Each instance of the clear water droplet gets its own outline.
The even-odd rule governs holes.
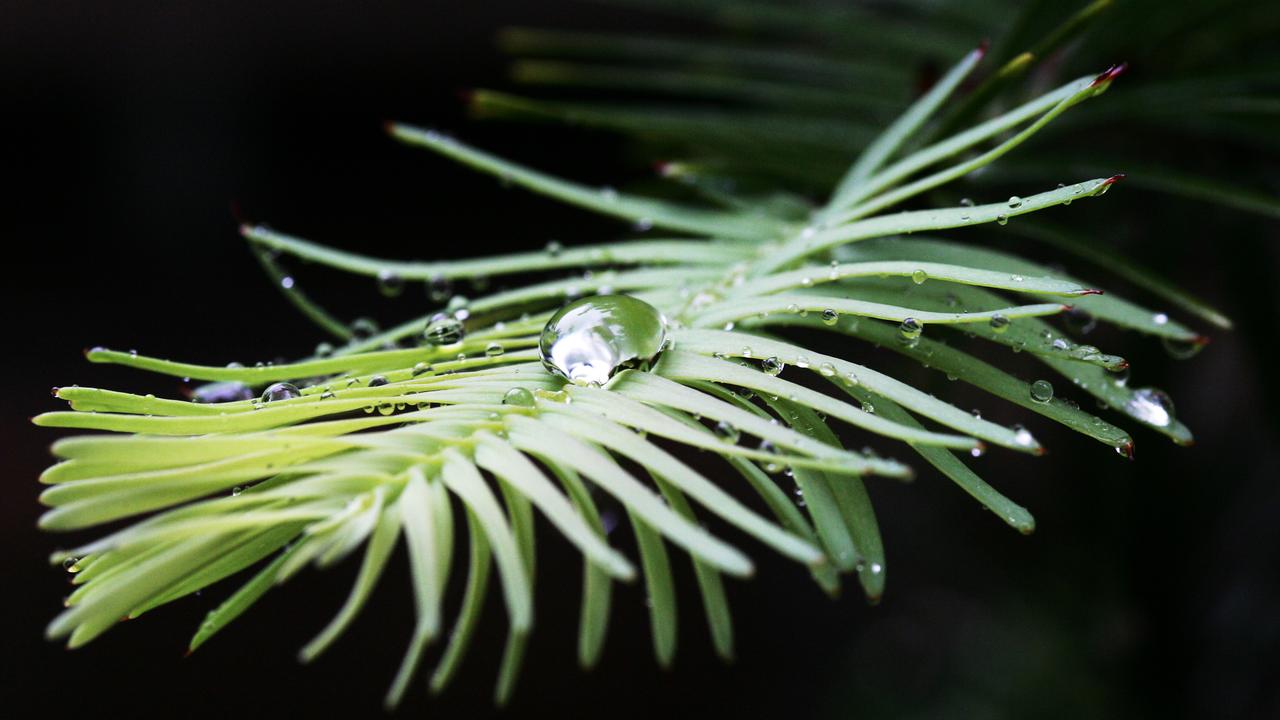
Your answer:
[[[1024,447],[1032,447],[1036,442],[1030,431],[1021,425],[1015,425],[1011,427],[1014,432],[1014,443],[1019,446]]]
[[[625,295],[596,295],[571,302],[552,315],[541,333],[539,346],[542,363],[551,372],[580,385],[603,385],[619,371],[626,368],[646,368],[667,344],[667,322],[658,309],[638,299]]]
[[[833,326],[839,321],[839,313],[835,310],[831,308],[822,310],[821,319],[824,325]]]
[[[430,301],[434,303],[440,303],[446,301],[452,293],[452,282],[449,278],[442,275],[436,275],[429,280],[426,286],[427,294]]]
[[[429,344],[438,346],[455,344],[461,341],[466,333],[462,322],[456,318],[444,313],[436,313],[429,321],[424,330],[424,338]]]
[[[1001,214],[996,216],[996,223],[1001,226],[1004,226],[1008,224],[1009,220],[1008,216]]]
[[[785,367],[785,363],[780,360],[776,357],[771,356],[762,361],[762,370],[766,373],[772,376],[776,376],[780,374]]]
[[[737,443],[740,437],[740,431],[733,425],[725,421],[719,421],[715,426],[715,431],[718,436],[727,442],[733,444]]]
[[[501,343],[495,341],[488,344],[485,349],[485,353],[487,357],[495,357],[500,356],[504,353],[505,349]]]
[[[990,318],[989,325],[994,332],[999,334],[1005,332],[1008,328],[1011,322],[1007,316],[997,313]]]
[[[927,272],[922,269],[916,269],[911,276],[913,283],[919,285],[924,283],[928,278]]]
[[[1167,337],[1161,337],[1161,343],[1167,354],[1174,359],[1183,360],[1188,359],[1199,353],[1203,346],[1203,343],[1196,340],[1179,340]]]
[[[75,573],[80,571],[80,567],[79,565],[81,558],[73,556],[69,556],[62,560],[61,566],[67,573]]]
[[[1158,427],[1168,427],[1174,420],[1174,406],[1170,397],[1163,391],[1156,388],[1147,387],[1136,390],[1125,404],[1125,411],[1132,416],[1142,421]]]
[[[559,241],[551,240],[545,245],[545,251],[547,255],[553,258],[559,257],[559,256],[563,250],[563,246]]]
[[[1166,313],[1161,312],[1153,315],[1152,320],[1154,324],[1159,325],[1164,325],[1168,323],[1169,319]]]
[[[819,373],[824,377],[834,377],[837,373],[837,371],[833,364],[829,362],[825,362],[819,365]]]
[[[1009,208],[1014,209],[1020,208],[1023,204],[1023,200],[1019,197],[1015,195],[1010,197],[1007,203]]]
[[[963,207],[975,207],[975,202],[971,198],[963,198],[959,201],[959,205]]]
[[[372,375],[367,384],[368,387],[376,387],[383,386],[388,384],[388,379],[382,375]]]
[[[285,400],[300,397],[302,393],[296,386],[289,383],[281,382],[277,382],[267,387],[262,394],[260,400],[264,403],[281,400]]]
[[[403,292],[405,284],[404,278],[394,271],[389,269],[382,269],[378,271],[377,280],[379,292],[386,297],[394,297],[398,296]]]
[[[432,365],[426,362],[417,362],[411,370],[411,377],[417,377],[432,371]]]
[[[522,387],[516,387],[508,390],[504,395],[502,402],[505,405],[521,407],[535,407],[535,397],[532,391]]]
[[[1051,383],[1045,380],[1041,379],[1033,382],[1030,386],[1030,395],[1032,400],[1038,403],[1047,403],[1054,397],[1054,389]]]
[[[924,325],[914,318],[908,317],[902,321],[899,327],[899,333],[901,341],[909,345],[914,345],[922,335]]]

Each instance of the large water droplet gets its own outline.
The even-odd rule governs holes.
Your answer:
[[[1132,416],[1144,422],[1161,427],[1166,427],[1172,423],[1174,416],[1174,407],[1171,398],[1162,390],[1148,387],[1136,390],[1125,405],[1125,410]]]
[[[991,316],[989,323],[992,330],[997,333],[1002,333],[1006,331],[1011,321],[1007,316],[998,313]]]
[[[1042,379],[1033,382],[1030,387],[1030,395],[1032,400],[1038,403],[1047,403],[1054,397],[1054,389],[1051,383]]]
[[[551,317],[542,331],[539,347],[543,365],[551,372],[580,385],[603,385],[622,368],[646,368],[663,348],[666,342],[667,322],[658,309],[638,299],[624,295],[596,295],[568,303]]]
[[[918,341],[923,331],[923,324],[914,318],[908,317],[902,321],[899,327],[900,338],[903,343],[912,346]]]
[[[300,397],[302,392],[296,386],[289,383],[281,382],[277,382],[267,387],[261,396],[261,400],[263,403]]]
[[[821,319],[824,325],[833,326],[839,321],[839,313],[835,310],[831,308],[822,310]]]
[[[762,360],[762,370],[766,373],[772,376],[776,376],[780,374],[785,367],[785,363],[777,358],[772,356]]]

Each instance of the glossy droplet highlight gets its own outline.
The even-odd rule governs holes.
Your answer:
[[[1054,397],[1054,389],[1051,383],[1042,379],[1033,382],[1030,387],[1030,395],[1032,400],[1038,403],[1047,403]]]
[[[519,387],[512,388],[505,393],[502,401],[504,405],[523,407],[534,407],[535,403],[535,398],[533,392],[525,388]]]
[[[992,330],[997,333],[1002,333],[1007,330],[1011,322],[1008,317],[997,313],[990,318],[989,324]]]
[[[667,322],[658,309],[638,299],[624,295],[598,295],[580,299],[564,306],[549,319],[541,334],[539,348],[543,365],[551,372],[578,385],[603,385],[619,371],[628,368],[647,368],[665,346],[667,339]]]
[[[918,341],[923,331],[923,324],[914,318],[908,317],[902,321],[899,327],[900,338],[904,343],[913,344]]]
[[[911,276],[912,282],[918,285],[922,284],[929,278],[926,271],[922,269],[916,269]]]
[[[383,269],[378,272],[377,279],[379,292],[386,297],[394,297],[398,296],[403,292],[405,284],[404,278],[394,271],[389,269]]]
[[[454,344],[460,342],[465,334],[463,323],[455,317],[442,313],[436,313],[430,320],[424,330],[424,338],[429,344],[438,346]]]
[[[830,308],[822,310],[821,319],[824,325],[833,326],[839,321],[839,315],[837,311]]]
[[[762,361],[762,370],[766,373],[772,376],[776,376],[780,374],[785,367],[785,363],[781,361],[776,357],[771,356]]]
[[[263,403],[300,397],[302,393],[296,386],[289,383],[279,382],[266,387],[260,398]]]
[[[1148,387],[1136,390],[1124,406],[1127,413],[1139,420],[1158,427],[1167,427],[1173,422],[1174,414],[1174,406],[1170,397],[1162,390]]]

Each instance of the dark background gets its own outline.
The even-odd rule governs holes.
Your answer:
[[[305,237],[376,255],[444,257],[615,237],[621,226],[534,198],[387,139],[380,126],[388,118],[438,126],[532,164],[586,180],[621,185],[645,174],[608,135],[468,123],[457,96],[466,87],[503,85],[503,59],[491,46],[494,30],[508,24],[615,29],[679,28],[681,23],[585,3],[420,3],[362,8],[335,3],[44,3],[10,0],[0,12],[0,91],[4,99],[3,165],[10,180],[2,216],[5,328],[1,376],[9,381],[0,418],[4,487],[0,499],[0,601],[3,605],[0,705],[8,717],[99,712],[126,717],[375,714],[408,638],[412,610],[403,566],[394,567],[349,633],[312,667],[301,667],[293,655],[338,607],[355,568],[305,574],[270,596],[193,658],[181,657],[191,631],[228,590],[221,585],[110,632],[87,648],[69,653],[41,636],[68,589],[62,572],[44,562],[50,551],[71,541],[35,531],[37,483],[53,433],[31,427],[28,417],[55,407],[47,388],[70,383],[175,392],[170,384],[82,361],[81,348],[97,344],[213,363],[306,355],[321,337],[268,283],[237,234],[232,210]],[[796,568],[759,550],[756,580],[730,585],[738,638],[737,662],[725,665],[712,654],[689,572],[681,580],[681,648],[672,672],[654,667],[641,587],[618,591],[604,662],[589,675],[575,666],[579,564],[564,544],[545,532],[539,548],[538,622],[519,689],[504,718],[549,713],[614,717],[663,715],[992,717],[1280,717],[1280,502],[1276,372],[1264,349],[1277,328],[1275,227],[1195,205],[1185,213],[1221,215],[1222,236],[1161,237],[1152,262],[1238,319],[1238,333],[1215,333],[1210,347],[1191,361],[1170,361],[1157,345],[1129,335],[1115,340],[1146,383],[1168,388],[1198,441],[1185,450],[1139,430],[1137,462],[1126,463],[1101,446],[1038,421],[1031,426],[1052,452],[1041,460],[990,453],[978,470],[1037,515],[1038,533],[1022,538],[929,472],[909,487],[881,481],[872,487],[889,553],[889,592],[876,608],[851,593],[831,602]],[[504,629],[501,607],[491,601],[474,648],[454,686],[440,699],[412,690],[402,713],[486,716]],[[395,321],[424,312],[418,288],[385,302],[365,283],[317,276],[309,288],[352,311]],[[1106,203],[1153,202],[1139,193],[1116,192]]]

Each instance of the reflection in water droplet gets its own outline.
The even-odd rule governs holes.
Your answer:
[[[1038,403],[1047,403],[1054,397],[1054,389],[1051,383],[1042,379],[1033,382],[1030,387],[1030,395],[1032,400]]]
[[[505,350],[502,344],[495,341],[496,342],[491,342],[486,346],[485,351],[486,356],[493,357],[501,356]]]
[[[351,322],[350,329],[353,339],[357,341],[367,340],[377,334],[380,330],[378,324],[370,318],[362,317]]]
[[[912,348],[918,341],[923,331],[923,324],[914,318],[908,317],[902,321],[899,327],[900,341]]]
[[[381,294],[387,297],[395,297],[401,294],[403,291],[405,283],[403,277],[397,273],[389,269],[383,269],[378,272],[377,279],[378,287]]]
[[[368,383],[367,382],[368,387],[376,387],[383,386],[388,384],[388,380],[385,376],[379,375],[370,376]]]
[[[464,336],[465,330],[461,321],[456,318],[444,313],[438,313],[433,315],[424,330],[424,338],[429,344],[439,346],[452,344],[460,342]]]
[[[229,381],[204,384],[194,388],[191,401],[199,403],[220,403],[249,400],[254,397],[254,392],[249,386],[240,382]]]
[[[737,443],[740,437],[740,431],[733,425],[725,421],[720,421],[715,426],[715,431],[718,436],[729,443]]]
[[[1174,414],[1174,407],[1171,398],[1162,390],[1148,387],[1136,390],[1125,404],[1124,408],[1127,413],[1139,420],[1160,427],[1167,427],[1173,422]]]
[[[1163,347],[1168,355],[1174,359],[1183,360],[1188,359],[1196,355],[1202,348],[1204,343],[1196,340],[1178,340],[1164,336],[1161,340]]]
[[[301,396],[301,392],[296,386],[289,383],[281,382],[277,382],[267,387],[261,396],[261,402],[265,403],[275,401],[296,398]]]
[[[928,278],[927,272],[922,269],[916,269],[911,276],[913,282],[918,285],[924,283]]]
[[[70,573],[75,573],[80,571],[80,558],[73,556],[68,556],[61,563],[64,570]]]
[[[821,319],[824,325],[831,326],[836,325],[839,319],[839,315],[837,311],[830,308],[822,310]]]
[[[997,313],[990,318],[989,324],[992,330],[997,333],[1002,333],[1006,331],[1011,321],[1007,316]]]
[[[552,315],[541,333],[539,348],[543,365],[551,372],[580,385],[603,385],[620,370],[626,368],[646,368],[664,347],[667,339],[667,322],[658,309],[638,299],[624,295],[596,295],[571,302]]]
[[[428,282],[426,287],[429,300],[435,303],[441,303],[448,299],[452,292],[452,283],[450,279],[442,275],[438,275],[431,278]]]
[[[781,361],[776,357],[769,357],[762,361],[762,370],[766,373],[772,376],[776,376],[780,374],[785,367],[785,363]]]
[[[505,393],[502,401],[504,405],[508,405],[522,407],[534,407],[535,403],[535,397],[531,391],[522,387],[516,387],[509,390]]]

